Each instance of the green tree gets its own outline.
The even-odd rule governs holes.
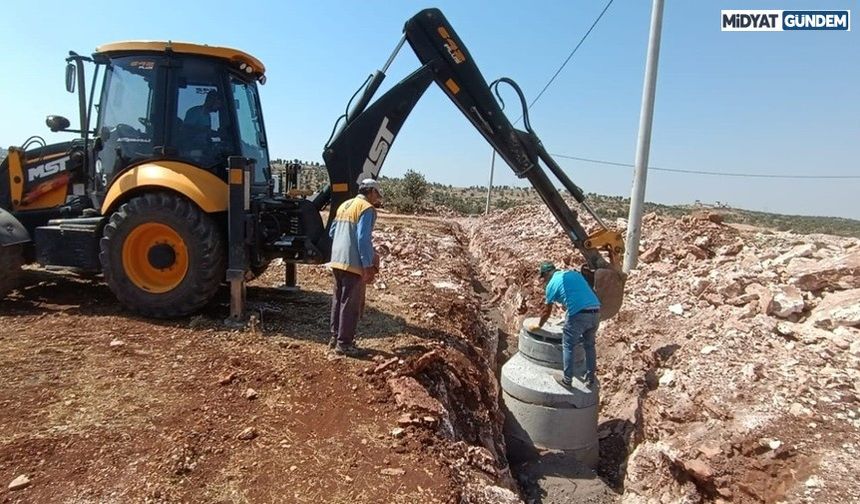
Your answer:
[[[421,209],[430,190],[430,186],[423,174],[421,174],[412,170],[408,170],[403,178],[403,190],[404,196],[410,200],[414,206],[416,210]]]
[[[393,211],[407,213],[414,213],[420,211],[424,206],[430,193],[430,185],[422,174],[409,169],[402,179],[396,178],[382,177],[380,180],[385,196],[385,206]]]

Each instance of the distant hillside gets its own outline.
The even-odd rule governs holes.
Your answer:
[[[721,214],[725,222],[751,225],[781,231],[791,231],[804,234],[820,233],[860,238],[860,221],[853,219],[830,217],[786,215],[733,208],[720,204],[710,205],[697,202],[689,205],[666,205],[655,203],[645,203],[645,212],[654,212],[658,214],[679,217],[696,211],[707,210]],[[465,215],[484,213],[486,204],[486,186],[457,187],[424,181],[428,187],[426,200],[421,206],[428,212],[449,211]],[[301,166],[298,188],[316,192],[328,183],[328,175],[324,165],[296,160],[275,160],[274,169],[277,178],[289,162],[298,162]],[[504,209],[523,204],[539,203],[540,199],[532,188],[524,187],[498,186],[493,189],[491,203],[493,209]],[[630,198],[589,194],[590,205],[605,219],[627,218]],[[383,184],[395,189],[402,179],[398,178],[382,177]],[[396,211],[395,204],[387,197],[389,206]]]
[[[7,155],[7,149],[3,148],[0,148],[0,161],[2,161]]]
[[[706,210],[721,214],[725,222],[744,224],[782,231],[790,231],[803,234],[820,233],[860,238],[860,220],[836,217],[787,215],[733,208],[722,204],[711,205],[700,203],[685,205],[668,205],[646,202],[643,211],[677,217],[697,211]],[[627,218],[629,210],[629,198],[617,196],[607,196],[595,194],[588,194],[589,203],[604,219]],[[493,189],[492,208],[505,208],[526,203],[538,203],[539,199],[533,189],[501,186]],[[471,213],[483,212],[486,205],[486,187],[453,188],[449,187],[445,190],[469,202],[466,207],[479,209]]]

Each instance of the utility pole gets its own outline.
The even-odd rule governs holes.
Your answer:
[[[653,0],[650,25],[649,42],[647,53],[640,118],[635,161],[635,168],[633,185],[631,195],[626,240],[626,249],[623,268],[625,273],[636,267],[638,260],[639,241],[641,234],[642,208],[644,201],[648,165],[649,159],[651,135],[661,34],[664,0]]]
[[[491,166],[489,178],[489,182],[486,201],[485,214],[489,214],[490,210],[491,202],[491,194],[493,186],[494,169],[494,165],[496,156],[496,151],[493,149],[491,161]]]

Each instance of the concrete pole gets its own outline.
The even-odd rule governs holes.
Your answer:
[[[623,268],[623,272],[628,272],[636,267],[638,260],[638,252],[641,233],[642,208],[644,200],[650,149],[651,133],[655,95],[664,2],[663,0],[653,0],[651,15],[649,41],[646,64],[635,161],[635,168],[633,185],[631,195],[626,240],[626,249]]]
[[[488,188],[486,201],[485,214],[489,214],[490,210],[491,202],[491,194],[493,186],[494,169],[494,165],[497,151],[493,150],[492,154]]]

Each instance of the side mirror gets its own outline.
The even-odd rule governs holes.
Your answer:
[[[65,78],[65,85],[66,89],[69,93],[73,93],[75,91],[76,73],[76,66],[72,63],[68,63],[66,67]]]
[[[69,120],[63,116],[51,115],[46,117],[46,124],[52,132],[62,131],[69,128],[70,124]]]

